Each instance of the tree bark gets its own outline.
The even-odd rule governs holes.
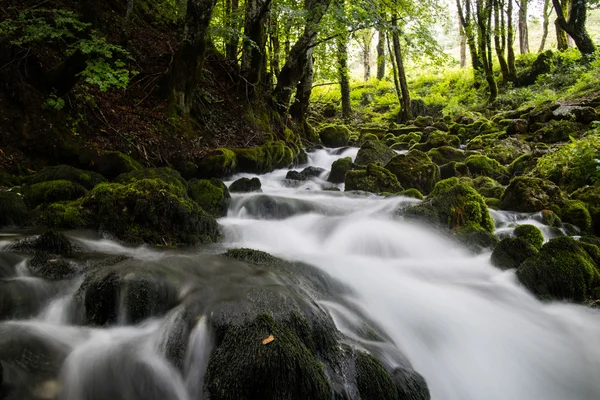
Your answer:
[[[348,55],[347,46],[348,42],[346,37],[341,36],[337,38],[337,53],[338,73],[341,93],[342,113],[342,118],[347,121],[350,117],[352,112],[350,100],[350,91],[349,76],[347,63]]]
[[[280,52],[279,29],[278,20],[276,15],[271,14],[271,22],[269,26],[269,33],[271,45],[271,70],[274,76],[278,75],[280,71]]]
[[[466,68],[466,55],[467,39],[462,24],[459,19],[459,26],[460,48],[460,67],[462,68]]]
[[[544,0],[543,16],[543,20],[542,29],[543,29],[541,41],[539,49],[538,48],[538,53],[540,53],[544,50],[549,30],[549,18],[552,10],[550,7],[550,0]]]
[[[369,81],[371,74],[370,64],[371,58],[371,46],[372,36],[371,32],[366,32],[362,38],[363,44],[362,48],[363,52],[362,56],[363,68],[363,75],[364,81]]]
[[[406,76],[406,72],[404,68],[402,52],[399,38],[399,34],[396,15],[392,13],[392,34],[394,55],[397,65],[399,85],[402,96],[401,107],[401,118],[402,122],[406,122],[412,119],[411,99]]]
[[[385,75],[385,32],[382,30],[378,30],[378,42],[376,47],[377,55],[377,79],[380,80],[384,79]]]
[[[211,18],[213,8],[215,4],[214,0],[188,0],[185,22],[184,35],[181,45],[174,58],[174,63],[169,75],[169,99],[171,106],[177,107],[179,112],[187,116],[192,108],[193,94],[199,82],[205,55],[206,47],[206,34]]]
[[[398,79],[397,68],[394,57],[394,53],[393,53],[388,34],[387,40],[388,54],[390,54],[390,59],[392,68],[395,90],[397,96],[399,104],[403,103],[402,102],[402,96]]]
[[[232,33],[228,38],[225,44],[225,55],[228,60],[237,60],[238,52],[238,43],[239,41],[237,35],[232,32],[237,32],[238,28],[238,19],[237,15],[239,7],[239,0],[226,0],[226,25]]]
[[[513,81],[516,81],[517,76],[516,65],[515,60],[516,60],[514,48],[514,43],[515,37],[513,19],[513,0],[507,0],[507,62],[509,73],[509,75]]]
[[[131,30],[132,20],[134,8],[134,0],[127,0],[127,7],[122,29],[120,41],[122,46],[126,47],[130,39],[131,35]]]
[[[574,40],[577,47],[582,54],[593,54],[596,49],[595,45],[588,33],[586,28],[587,10],[586,0],[572,0],[570,12],[567,19],[560,0],[552,0],[553,5],[557,15],[557,22],[561,29],[563,29]]]
[[[460,20],[464,30],[468,46],[470,53],[474,76],[475,86],[478,86],[478,82],[482,79],[483,73],[483,66],[481,56],[478,51],[478,48],[476,34],[476,30],[473,26],[473,22],[471,16],[471,0],[465,0],[464,9],[461,0],[456,0]]]
[[[529,53],[528,27],[527,19],[528,7],[528,0],[521,0],[518,16],[518,23],[519,41],[520,53],[525,54]]]
[[[250,85],[256,85],[264,79],[265,62],[266,30],[266,24],[268,19],[271,0],[246,0],[244,34],[247,37],[243,47],[241,69],[242,75]]]
[[[314,71],[313,67],[314,59],[312,55],[313,49],[311,48],[308,52],[308,59],[303,76],[296,88],[296,93],[295,100],[290,108],[290,115],[303,126],[305,121],[309,105],[310,97],[312,91],[314,76]]]
[[[493,102],[497,98],[498,90],[497,85],[493,73],[493,63],[491,45],[491,31],[492,7],[491,0],[477,0],[476,5],[477,18],[479,53],[482,60],[483,68],[489,92],[489,102]]]
[[[307,12],[307,19],[305,28],[303,33],[291,49],[284,65],[278,77],[278,81],[273,93],[273,99],[277,108],[282,112],[287,111],[293,91],[300,80],[306,68],[308,61],[308,52],[315,44],[315,40],[318,33],[318,26],[322,18],[329,6],[331,0],[305,0],[305,9]]]

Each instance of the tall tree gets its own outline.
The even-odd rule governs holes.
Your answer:
[[[516,60],[514,48],[515,34],[514,30],[513,17],[513,0],[506,0],[507,4],[507,43],[507,61],[509,73],[509,76],[516,78],[517,74],[516,69],[516,65],[515,60]]]
[[[378,40],[376,48],[377,54],[377,79],[380,80],[384,79],[385,75],[385,39],[386,41],[385,32],[383,29],[378,29]]]
[[[565,30],[561,26],[557,18],[555,21],[555,29],[557,42],[557,46],[558,50],[563,51],[569,49],[569,42],[567,34]],[[570,0],[561,0],[560,3],[562,10],[563,8],[564,17],[567,18],[570,6]]]
[[[459,27],[460,49],[460,67],[462,68],[466,68],[466,54],[467,40],[464,29],[459,19]]]
[[[481,57],[479,53],[478,46],[477,31],[476,24],[472,16],[472,5],[471,0],[464,0],[464,4],[460,0],[456,0],[457,7],[461,24],[462,24],[471,56],[471,60],[474,76],[475,83],[479,82],[483,74],[483,65]]]
[[[192,106],[193,94],[199,83],[206,50],[206,34],[211,18],[215,0],[188,0],[186,8],[186,14],[183,31],[184,35],[180,46],[174,58],[174,62],[168,77],[169,83],[169,98],[171,106],[176,106],[183,115],[189,114]]]
[[[371,45],[374,35],[374,31],[370,29],[365,29],[358,32],[357,36],[359,45],[361,49],[362,54],[363,74],[364,81],[369,80],[371,73]]]
[[[334,0],[335,12],[340,31],[336,38],[337,53],[336,54],[338,70],[338,78],[340,86],[342,110],[342,117],[344,120],[348,120],[352,113],[350,97],[350,82],[348,66],[348,51],[349,33],[346,28],[345,19],[346,10],[345,9],[345,0]]]
[[[543,20],[542,29],[543,29],[541,41],[540,46],[537,53],[541,53],[544,50],[549,30],[549,21],[552,10],[550,6],[550,0],[544,0],[543,15]]]
[[[488,85],[489,95],[489,103],[496,99],[498,92],[497,84],[494,77],[493,70],[493,65],[491,39],[491,35],[492,25],[491,21],[492,17],[492,7],[491,0],[476,0],[476,7],[478,39],[478,48],[482,63],[485,79]]]
[[[296,88],[296,94],[295,99],[290,108],[290,115],[302,125],[302,129],[306,131],[306,115],[308,110],[314,77],[314,71],[313,67],[314,59],[312,54],[314,49],[310,49],[308,53],[308,59],[303,76]]]
[[[402,122],[406,122],[412,119],[412,111],[410,94],[404,66],[402,50],[401,48],[397,14],[392,12],[392,36],[394,56],[396,63],[400,90],[402,95],[401,104],[401,118]]]
[[[597,48],[589,35],[586,28],[587,14],[587,0],[571,0],[570,12],[565,17],[565,10],[559,0],[552,0],[557,17],[557,24],[574,40],[577,47],[582,54],[593,54]]]
[[[507,42],[506,33],[506,23],[504,15],[504,4],[503,0],[492,0],[493,4],[494,24],[494,39],[495,49],[502,75],[503,81],[506,82],[513,80],[509,73],[508,64],[505,57],[506,46]]]
[[[237,60],[238,48],[238,36],[235,32],[237,31],[238,27],[238,20],[237,16],[239,5],[239,0],[226,0],[226,23],[231,33],[228,38],[225,45],[226,47],[226,58],[230,60]]]
[[[518,20],[519,44],[521,54],[525,54],[529,53],[528,23],[527,21],[528,17],[528,0],[521,0],[519,5]]]
[[[265,55],[266,51],[266,24],[268,19],[271,0],[246,0],[244,29],[245,41],[242,54],[241,73],[249,84],[255,85],[262,81],[266,65]]]

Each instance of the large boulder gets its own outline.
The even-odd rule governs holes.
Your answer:
[[[129,184],[141,179],[159,179],[168,184],[178,189],[178,194],[183,194],[186,190],[186,181],[177,170],[167,167],[161,168],[149,168],[139,169],[126,173],[120,175],[113,180],[113,182],[123,184]]]
[[[561,142],[569,142],[571,137],[579,137],[585,129],[583,125],[569,120],[552,120],[544,125],[533,133],[533,141],[551,144]]]
[[[431,159],[434,163],[440,166],[444,165],[450,162],[460,162],[464,161],[466,156],[464,151],[450,146],[443,146],[438,148],[434,148],[428,151],[427,154]]]
[[[563,236],[551,240],[542,247],[538,255],[530,258],[523,262],[517,271],[517,276],[524,286],[541,299],[558,300],[585,301],[592,290],[600,285],[600,272],[596,263],[600,260],[600,249],[594,245],[577,241],[567,236]]]
[[[327,147],[338,147],[347,146],[350,139],[350,131],[346,126],[342,125],[328,125],[320,129],[319,134],[321,140],[323,144]]]
[[[513,232],[516,237],[524,240],[535,248],[539,250],[543,245],[545,240],[543,235],[539,228],[533,225],[527,224],[523,224],[516,227]]]
[[[76,252],[81,251],[81,247],[75,244],[67,237],[63,233],[55,232],[50,230],[38,236],[33,236],[22,239],[10,244],[7,249],[8,251],[12,251],[28,253],[41,253],[59,255],[69,256]]]
[[[202,178],[221,178],[233,174],[237,167],[237,159],[236,155],[231,149],[219,148],[214,150],[202,159],[198,161],[196,168],[193,168],[198,176]]]
[[[504,238],[496,246],[491,256],[491,263],[498,268],[505,270],[506,269],[514,269],[519,267],[525,260],[538,254],[538,250],[528,242],[520,238]]]
[[[350,191],[357,190],[380,194],[383,193],[397,193],[403,191],[403,189],[395,175],[386,169],[375,164],[368,164],[365,170],[355,170],[347,172],[345,178],[345,190]]]
[[[23,226],[29,219],[30,214],[22,196],[15,192],[9,191],[4,191],[0,190],[0,208],[3,212],[0,212],[0,227],[9,226]]]
[[[592,230],[595,235],[600,235],[600,186],[587,186],[577,190],[571,194],[571,198],[575,200],[579,200],[583,202],[587,208],[589,212],[592,219]]]
[[[592,218],[588,209],[585,203],[579,200],[566,200],[561,210],[561,217],[562,221],[575,226],[583,232],[587,232],[591,229],[592,225]]]
[[[464,161],[469,171],[472,176],[486,176],[498,181],[507,181],[510,177],[507,168],[503,166],[497,161],[486,156],[482,155],[471,155]]]
[[[109,179],[113,179],[121,174],[130,172],[135,170],[142,169],[141,165],[131,157],[118,151],[104,151],[98,154],[93,154],[87,157],[83,156],[81,161],[86,161],[95,171]]]
[[[281,141],[270,141],[261,146],[249,148],[241,148],[231,149],[235,155],[237,161],[236,168],[236,172],[241,172],[256,173],[256,174],[269,172],[277,168],[286,168],[292,165],[297,154],[292,148],[287,146],[286,143]]]
[[[397,177],[401,186],[407,189],[411,188],[415,188],[425,195],[429,194],[433,189],[435,185],[440,179],[440,170],[439,166],[432,162],[428,155],[418,150],[410,150],[407,154],[394,157],[385,167]]]
[[[53,181],[46,181],[27,186],[23,189],[25,202],[29,207],[34,208],[41,204],[45,204],[63,201],[75,200],[86,195],[87,191],[82,185],[65,180],[55,180]]]
[[[194,244],[200,242],[214,242],[220,238],[219,228],[215,218],[200,208],[198,204],[187,196],[178,186],[171,185],[160,179],[141,179],[128,184],[104,183],[96,186],[82,204],[93,216],[93,224],[100,230],[128,243],[147,243],[159,245],[186,244]]]
[[[547,209],[552,209],[552,206],[560,206],[564,203],[565,198],[559,187],[549,181],[537,178],[522,176],[518,176],[511,180],[501,199],[503,209],[524,212],[535,212]]]
[[[259,178],[245,178],[245,177],[237,180],[232,183],[229,188],[229,192],[239,192],[243,193],[250,192],[256,192],[261,191],[261,182]]]
[[[59,166],[46,167],[34,174],[28,181],[29,184],[34,184],[44,182],[60,180],[66,180],[80,185],[89,190],[98,184],[106,181],[106,179],[101,175],[95,172],[82,170],[66,165],[57,165]]]
[[[343,183],[345,179],[346,173],[352,169],[353,165],[352,159],[349,157],[345,157],[337,160],[333,162],[331,167],[331,171],[327,179],[329,182],[336,183]]]
[[[199,205],[203,210],[216,217],[222,217],[226,215],[231,196],[227,187],[223,182],[215,178],[209,179],[193,179],[188,182],[187,187],[188,196]]]
[[[367,140],[361,147],[354,162],[358,165],[367,165],[371,163],[382,165],[382,166],[388,163],[397,153],[384,144],[376,140]]]

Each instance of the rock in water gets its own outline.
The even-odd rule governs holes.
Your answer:
[[[259,179],[255,177],[250,179],[248,178],[241,178],[235,181],[230,185],[229,190],[231,192],[252,192],[261,191],[261,183]]]
[[[69,256],[78,251],[81,251],[81,248],[71,242],[64,234],[52,231],[48,231],[41,235],[27,238],[18,241],[10,245],[7,249],[9,251],[13,251],[29,253],[42,253]]]

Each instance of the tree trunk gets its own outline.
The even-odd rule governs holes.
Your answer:
[[[462,24],[459,19],[459,26],[460,48],[460,67],[462,68],[466,68],[466,55],[467,39]]]
[[[473,26],[473,22],[471,16],[471,0],[465,0],[464,10],[460,0],[456,0],[460,20],[464,30],[468,47],[470,52],[472,65],[473,69],[475,86],[477,87],[483,75],[483,66],[481,56],[478,52],[477,40],[476,35],[476,31]]]
[[[264,79],[263,72],[265,69],[266,24],[268,19],[271,0],[246,0],[244,34],[247,39],[243,47],[241,67],[242,75],[250,85],[255,85],[259,83]]]
[[[402,102],[402,96],[398,79],[397,68],[394,57],[394,54],[391,47],[390,41],[388,35],[387,40],[388,54],[390,54],[390,58],[392,69],[395,89],[397,96],[399,104],[403,103]]]
[[[350,99],[350,91],[349,76],[347,62],[348,57],[347,44],[347,40],[344,36],[337,39],[337,53],[338,73],[341,93],[342,113],[342,117],[344,120],[348,120],[352,114]]]
[[[181,45],[174,58],[174,63],[169,75],[169,99],[171,106],[177,107],[179,112],[185,115],[189,114],[192,104],[193,98],[193,94],[199,82],[206,50],[206,34],[210,21],[212,15],[212,11],[215,4],[214,0],[188,0],[185,22],[184,35]]]
[[[496,55],[498,59],[502,76],[504,82],[507,82],[511,80],[507,62],[504,55],[506,48],[506,25],[504,17],[504,3],[500,0],[493,0],[494,24],[494,39]]]
[[[306,115],[308,110],[310,97],[314,78],[314,71],[313,66],[314,60],[312,55],[313,49],[308,50],[308,59],[303,76],[297,86],[295,99],[290,108],[290,115],[297,121],[303,125],[306,119]]]
[[[544,0],[543,17],[543,25],[542,27],[543,31],[540,46],[538,50],[538,53],[540,53],[544,50],[549,30],[549,18],[552,10],[550,7],[550,0]]]
[[[270,39],[271,45],[271,70],[274,76],[278,75],[280,71],[280,51],[279,32],[279,28],[277,16],[271,14],[271,20],[269,32]]]
[[[562,6],[559,0],[552,0],[557,16],[558,25],[572,37],[579,50],[583,54],[594,54],[596,47],[586,29],[587,9],[586,0],[572,0],[571,8],[567,20]]]
[[[509,75],[513,81],[516,81],[517,75],[516,67],[515,63],[516,57],[515,58],[514,43],[515,37],[513,19],[513,0],[507,0],[507,63],[508,67]]]
[[[228,11],[227,27],[233,32],[238,30],[237,15],[238,10],[239,6],[239,0],[227,0],[229,12]],[[226,58],[229,60],[237,60],[238,52],[238,37],[233,33],[228,39],[226,43]]]
[[[371,42],[372,36],[369,34],[364,37],[362,61],[363,63],[364,81],[369,81],[371,74],[370,66],[371,56]]]
[[[315,44],[315,40],[318,33],[318,26],[322,18],[329,6],[331,0],[305,0],[305,9],[307,12],[307,19],[305,28],[303,33],[291,49],[287,58],[286,62],[279,75],[277,85],[273,92],[273,99],[277,108],[282,112],[287,111],[293,91],[300,80],[306,68],[308,61],[308,52]]]
[[[127,0],[127,5],[126,14],[124,19],[123,26],[121,34],[120,42],[123,47],[127,47],[129,41],[131,36],[131,27],[134,8],[134,0]]]
[[[518,25],[519,39],[520,53],[523,54],[529,53],[528,28],[527,20],[528,6],[528,0],[521,0],[518,16]]]
[[[492,7],[491,0],[477,0],[476,4],[478,35],[479,52],[482,62],[486,81],[488,85],[489,93],[489,102],[494,101],[497,97],[498,91],[496,82],[493,73],[493,65],[491,45],[491,29]]]
[[[401,107],[401,118],[402,122],[406,122],[412,119],[412,115],[411,102],[406,75],[403,63],[403,58],[400,43],[397,22],[397,16],[392,13],[392,34],[394,55],[397,65],[399,85],[402,96]]]
[[[382,30],[378,30],[378,41],[376,49],[377,53],[377,79],[380,80],[384,79],[385,75],[385,32]]]

